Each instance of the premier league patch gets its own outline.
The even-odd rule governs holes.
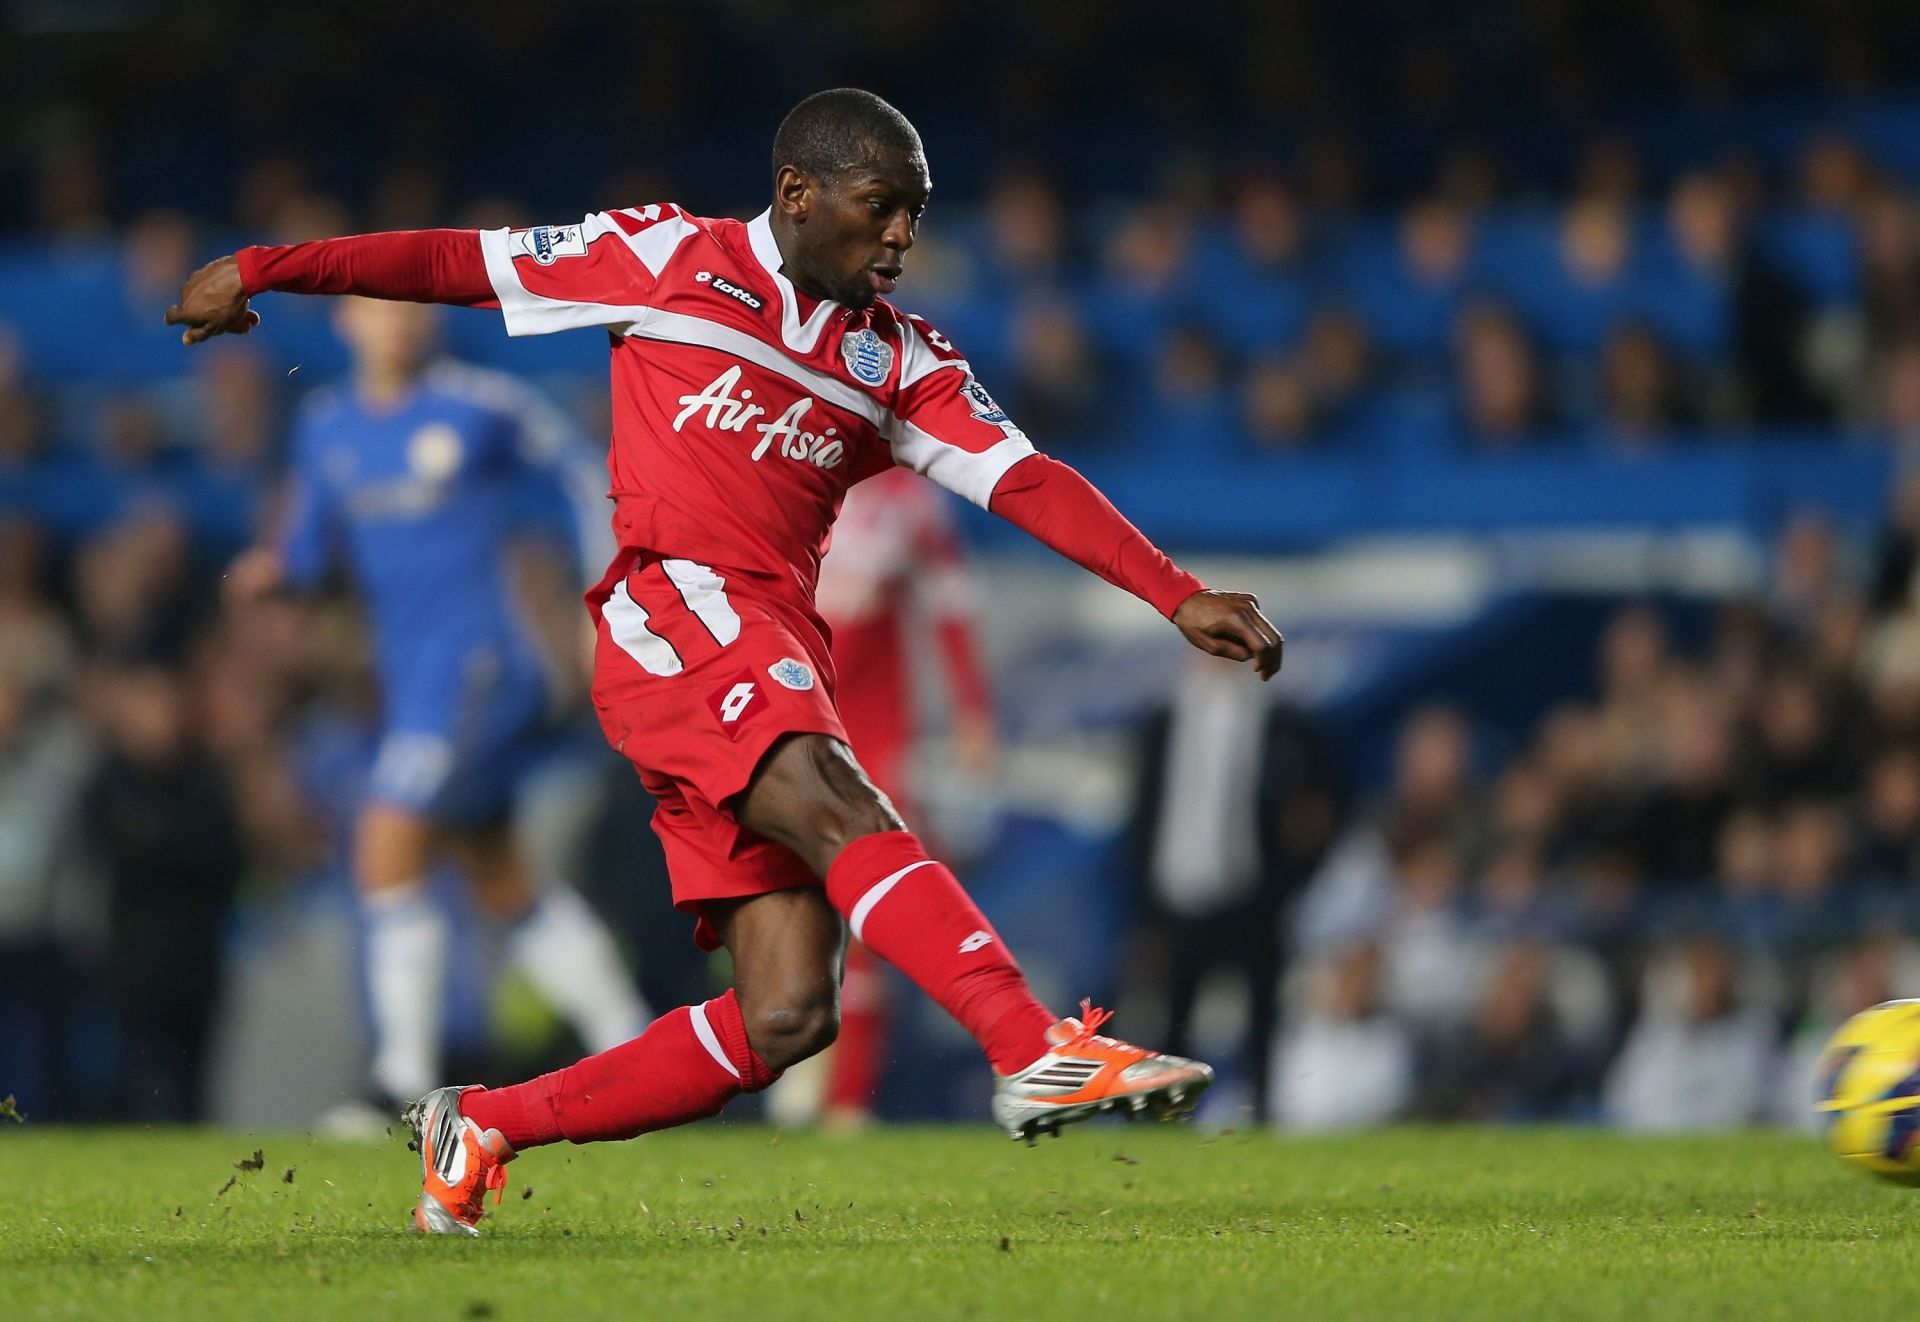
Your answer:
[[[991,396],[985,388],[971,373],[967,373],[960,389],[967,401],[970,412],[981,421],[995,425],[1008,425],[1009,417]]]
[[[800,691],[810,690],[814,687],[815,679],[812,670],[800,661],[790,658],[783,658],[768,668],[768,673],[777,683],[791,690]]]
[[[587,245],[580,225],[540,226],[524,231],[521,236],[521,245],[524,251],[542,266],[552,265],[559,257],[580,256],[586,255]]]
[[[891,369],[895,350],[868,327],[843,336],[841,350],[849,371],[855,379],[869,386],[878,386],[884,383]]]

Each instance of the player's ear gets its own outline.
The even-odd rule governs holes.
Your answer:
[[[775,203],[795,222],[804,222],[812,208],[817,190],[812,176],[791,165],[783,165],[778,170],[775,181]]]

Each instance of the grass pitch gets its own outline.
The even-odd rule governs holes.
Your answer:
[[[34,1129],[0,1133],[0,1317],[19,1318],[545,1319],[904,1319],[1606,1317],[1889,1317],[1914,1313],[1920,1223],[1912,1194],[1852,1174],[1806,1138],[1764,1134],[1653,1140],[1571,1131],[1409,1129],[1339,1138],[1287,1139],[1165,1126],[1082,1126],[1029,1150],[982,1128],[894,1130],[841,1139],[714,1124],[610,1146],[537,1149],[515,1162],[506,1199],[475,1242],[403,1234],[418,1167],[401,1143],[353,1146],[296,1135]]]

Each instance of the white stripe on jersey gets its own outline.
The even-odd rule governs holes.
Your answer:
[[[630,234],[610,220],[606,221],[608,229],[617,234],[657,279],[683,240],[698,232],[697,228],[685,220],[678,207],[668,203],[673,213],[670,217],[656,220],[638,233]],[[640,209],[626,208],[624,213],[642,220],[654,220],[648,213],[657,215],[660,209],[657,203]],[[588,217],[590,223],[597,217]]]
[[[748,223],[748,233],[751,249],[760,264],[776,282],[781,298],[782,318],[781,337],[788,348],[802,355],[811,354],[827,324],[842,307],[840,303],[829,300],[820,302],[805,323],[800,322],[798,315],[798,297],[793,286],[782,270],[783,261],[771,229],[769,208]]]
[[[950,366],[970,375],[970,365],[962,359],[941,359],[926,343],[921,332],[910,319],[902,318],[900,325],[902,344],[902,359],[899,388],[902,392],[934,372]]]
[[[528,291],[521,282],[514,260],[513,229],[480,231],[481,246],[489,280],[500,302],[508,334],[516,337],[600,326],[617,332],[631,325],[641,307],[554,299]],[[604,212],[587,215],[581,224],[582,239],[588,245],[611,234],[620,240],[656,278],[684,239],[699,231],[682,217],[676,208],[673,215],[655,222],[636,235],[630,235]]]
[[[737,640],[741,630],[741,620],[725,594],[724,581],[711,567],[683,559],[666,559],[661,562],[663,569],[690,611],[697,616],[720,645],[727,646]]]
[[[649,673],[661,677],[671,677],[685,669],[682,659],[668,641],[650,630],[648,612],[632,599],[626,583],[623,579],[615,588],[602,610],[612,641]]]
[[[1009,469],[1036,451],[1025,435],[1011,435],[978,453],[941,440],[908,421],[896,419],[893,450],[896,461],[983,509],[987,509],[995,487]]]
[[[784,377],[816,397],[858,415],[885,433],[889,414],[874,397],[795,360],[775,346],[722,323],[687,314],[644,308],[631,310],[636,314],[627,336],[716,349]]]

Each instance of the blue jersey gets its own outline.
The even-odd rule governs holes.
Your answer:
[[[387,732],[373,777],[376,796],[439,815],[459,815],[447,798],[469,762],[500,762],[503,751],[547,715],[545,671],[515,599],[508,562],[509,546],[528,530],[571,534],[581,556],[583,581],[597,576],[612,555],[602,469],[560,412],[508,377],[445,362],[428,370],[410,393],[390,409],[369,408],[347,388],[320,391],[303,406],[291,446],[291,492],[280,549],[290,587],[316,587],[337,563],[347,567],[367,610]]]

